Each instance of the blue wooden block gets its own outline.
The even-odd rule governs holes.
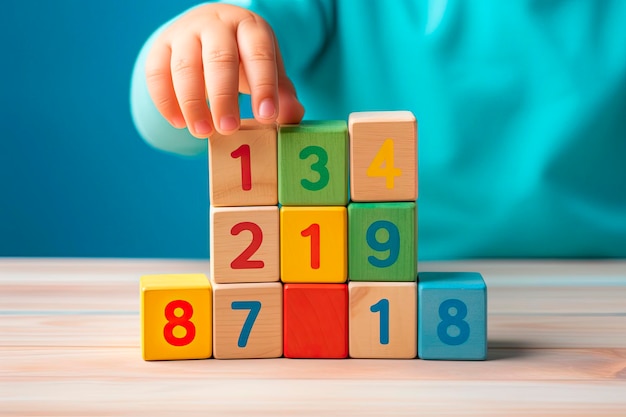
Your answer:
[[[418,276],[418,356],[423,359],[450,360],[485,360],[487,355],[487,291],[485,283],[481,275],[475,272],[422,272]]]

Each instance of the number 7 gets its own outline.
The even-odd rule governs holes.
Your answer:
[[[256,319],[260,311],[262,305],[260,301],[233,301],[230,307],[234,310],[250,310],[250,311],[244,323],[240,334],[238,340],[238,347],[243,348],[247,346],[248,339],[253,326]]]

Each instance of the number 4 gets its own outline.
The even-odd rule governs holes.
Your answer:
[[[394,189],[394,178],[402,175],[402,171],[394,166],[394,140],[388,137],[383,143],[366,172],[367,176],[372,177],[386,177],[386,189]]]

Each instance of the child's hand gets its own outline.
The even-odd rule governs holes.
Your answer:
[[[208,4],[192,10],[173,23],[157,38],[148,56],[146,64],[146,79],[150,95],[160,113],[176,128],[188,127],[191,134],[199,138],[206,138],[215,130],[223,134],[236,132],[240,125],[238,101],[238,92],[251,94],[253,112],[256,119],[264,123],[299,123],[305,111],[297,98],[293,84],[287,77],[273,31],[267,23],[257,15],[243,8],[221,4]],[[207,98],[211,108],[207,107]]]

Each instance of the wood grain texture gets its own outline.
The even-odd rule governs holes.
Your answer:
[[[410,283],[390,282],[349,282],[349,353],[351,358],[384,358],[411,359],[416,357],[417,353],[417,285],[414,281]]]
[[[348,207],[348,231],[349,235],[348,244],[349,280],[354,281],[394,281],[411,282],[416,281],[417,275],[417,206],[415,202],[385,202],[381,203],[350,203]]]
[[[208,139],[210,199],[212,206],[245,206],[276,205],[278,200],[277,189],[278,180],[277,165],[277,126],[258,123],[253,119],[243,119],[239,130],[234,134],[226,136],[216,133]]]
[[[381,111],[379,112],[355,112],[350,114],[348,119],[350,143],[350,181],[351,199],[358,202],[387,201],[415,201],[418,195],[417,136],[417,123],[414,115],[408,111]]]
[[[347,125],[345,121],[336,121],[304,121],[297,125],[280,125],[278,135],[278,167],[279,171],[278,186],[278,197],[281,205],[303,205],[307,206],[320,205],[342,206],[348,203],[348,140]]]
[[[626,318],[626,294],[626,261],[483,261],[420,263],[421,271],[481,271],[489,290],[489,316],[488,357],[485,362],[461,362],[379,359],[315,360],[274,359],[221,361],[215,359],[167,362],[145,362],[141,360],[138,285],[140,275],[170,273],[209,273],[207,261],[120,260],[100,259],[4,259],[0,259],[0,416],[45,415],[70,416],[118,416],[122,415],[177,416],[185,413],[238,416],[263,415],[350,415],[415,415],[417,409],[422,415],[531,416],[624,416],[626,404]]]
[[[277,206],[259,206],[255,207],[210,207],[210,240],[211,278],[218,283],[275,282],[279,280],[280,269],[279,264],[280,254],[279,231],[279,211]]]
[[[276,358],[282,356],[283,348],[283,303],[283,291],[281,283],[218,284],[213,283],[213,314],[214,318],[213,333],[213,354],[216,359],[256,358]]]

